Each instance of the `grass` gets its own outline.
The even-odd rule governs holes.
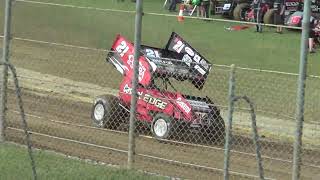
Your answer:
[[[44,179],[51,180],[49,179],[69,180],[76,179],[74,180],[87,179],[100,179],[117,180],[115,179],[132,180],[134,179],[139,180],[147,180],[152,179],[157,180],[164,179],[166,178],[153,176],[142,173],[109,167],[101,165],[96,165],[88,163],[78,160],[73,160],[57,154],[52,153],[47,151],[37,150],[35,153],[36,167],[38,179]],[[27,154],[27,149],[23,147],[10,144],[0,144],[0,179],[16,180],[23,179],[32,179],[32,173],[29,158]]]
[[[241,31],[229,31],[224,28],[236,24],[217,22],[207,22],[200,20],[186,19],[184,23],[178,23],[175,17],[169,17],[147,15],[143,16],[143,25],[142,40],[143,44],[159,47],[164,47],[172,31],[176,31],[194,47],[213,63],[229,65],[234,63],[238,66],[245,67],[274,70],[294,73],[298,73],[299,61],[300,33],[292,31],[286,31],[281,35],[274,33],[275,29],[271,28],[265,28],[263,33],[255,33],[253,28]],[[109,49],[116,34],[120,33],[133,41],[134,29],[134,14],[103,11],[99,11],[17,2],[14,7],[13,26],[13,36],[46,41]],[[109,65],[105,65],[105,53],[90,51],[24,42],[14,40],[12,51],[12,61],[16,66],[75,80],[93,83],[117,89],[122,77]],[[237,70],[237,95],[248,95],[255,103],[259,111],[278,116],[294,116],[296,99],[297,76],[279,75],[277,74]],[[214,68],[202,92],[192,90],[190,85],[186,87],[177,83],[185,94],[196,94],[200,96],[208,96],[218,104],[227,105],[228,75],[228,69]],[[113,9],[134,10],[136,4],[129,2],[119,3],[115,1],[95,0],[40,0],[46,2]],[[319,114],[317,108],[320,104],[319,79],[310,78],[307,82],[306,105],[306,120],[316,121]],[[168,13],[162,7],[162,1],[144,0],[144,12]],[[308,74],[319,75],[320,59],[319,53],[309,55],[308,64]],[[0,26],[3,18],[1,13],[0,18]],[[243,103],[240,107],[247,107]]]

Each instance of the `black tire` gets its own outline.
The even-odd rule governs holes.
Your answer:
[[[243,15],[243,11],[247,9],[248,7],[249,9],[249,4],[247,3],[241,3],[239,4],[235,7],[235,8],[233,12],[233,16],[234,20],[239,20],[237,21],[243,20],[242,13]]]
[[[274,24],[274,21],[275,9],[269,9],[265,14],[263,18],[263,22],[266,24]]]
[[[241,3],[248,3],[248,0],[238,0],[239,5]]]
[[[151,126],[151,130],[152,134],[155,138],[159,140],[163,140],[168,139],[171,135],[173,130],[172,126],[173,120],[170,116],[160,113],[154,116]],[[161,128],[162,128],[162,130],[158,129]],[[164,133],[163,131],[164,129]],[[163,127],[160,127],[161,126]]]
[[[206,127],[204,127],[204,134],[207,140],[207,141],[212,142],[218,145],[220,145],[224,144],[225,138],[225,123],[223,119],[220,115],[219,113],[218,115],[216,114],[210,113],[208,117],[210,122],[210,125]]]
[[[94,126],[101,128],[111,128],[120,122],[114,122],[119,120],[120,118],[120,113],[122,109],[119,105],[119,100],[117,97],[110,95],[105,95],[97,97],[93,105],[91,114],[91,118],[93,121]]]

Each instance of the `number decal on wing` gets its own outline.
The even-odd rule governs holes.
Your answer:
[[[116,47],[116,51],[120,54],[121,57],[125,56],[123,55],[128,52],[129,48],[126,43],[125,41],[121,41],[120,45]]]

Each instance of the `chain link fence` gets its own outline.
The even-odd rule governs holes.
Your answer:
[[[35,1],[23,1],[14,1],[12,27],[12,40],[10,61],[16,66],[32,143],[37,148],[48,149],[84,159],[90,159],[124,167],[128,165],[128,139],[130,106],[132,93],[133,58],[134,6],[128,2],[121,4],[114,2],[93,4],[88,8],[87,2],[61,1],[57,0]],[[228,116],[230,65],[216,65],[228,62],[240,62],[244,59],[252,59],[251,65],[258,66],[255,60],[263,56],[267,62],[278,54],[293,53],[285,61],[298,61],[292,57],[298,56],[299,40],[295,35],[288,43],[281,37],[273,37],[274,28],[265,27],[262,34],[249,31],[232,32],[228,28],[237,25],[233,22],[208,22],[197,19],[186,20],[184,25],[178,24],[176,14],[162,15],[163,10],[154,12],[154,2],[146,1],[144,5],[141,52],[139,70],[139,82],[136,115],[134,168],[167,176],[194,179],[221,179],[224,173],[225,155],[225,132],[228,127]],[[264,175],[266,179],[290,179],[292,175],[294,131],[296,127],[295,118],[298,74],[237,67],[235,73],[235,96],[247,96],[254,104]],[[259,179],[256,150],[252,133],[250,108],[246,102],[238,100],[234,108],[229,171],[230,179]],[[319,150],[319,100],[320,78],[316,76],[308,76],[306,87],[301,178],[310,179],[317,175],[320,167]],[[9,77],[6,125],[5,134],[8,141],[25,143],[13,83]],[[228,34],[230,43],[224,43],[223,34]],[[252,45],[245,43],[244,35],[250,37]],[[196,25],[203,28],[197,32],[192,30]],[[268,38],[280,45],[273,47]],[[239,47],[231,49],[233,43]],[[266,67],[274,66],[266,62]],[[199,36],[205,32],[208,36]]]

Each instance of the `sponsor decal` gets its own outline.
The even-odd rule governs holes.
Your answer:
[[[168,104],[160,99],[154,97],[148,94],[146,94],[143,98],[143,100],[149,104],[153,105],[160,109],[164,110],[166,107],[167,105]]]
[[[183,102],[181,97],[178,97],[176,101],[179,106],[188,114],[190,113],[191,109],[187,104]]]
[[[139,77],[138,77],[140,82],[141,80],[142,82],[142,80],[144,77],[146,69],[140,61],[139,63]]]
[[[123,89],[123,91],[126,95],[127,94],[131,95],[132,93],[132,88],[127,84],[126,84]],[[143,92],[139,91],[136,93],[139,95],[138,98],[141,99],[141,97],[143,94]]]
[[[196,62],[197,63],[202,64],[200,65],[204,67],[200,67],[198,64],[196,68],[203,76],[206,73],[202,73],[209,69],[208,65],[204,65],[205,64],[207,64],[205,60],[201,58],[202,57],[190,47],[185,44],[180,40],[179,39],[175,39],[175,43],[172,48],[175,51],[179,53],[183,52],[183,51],[187,53],[183,56],[182,61],[189,66],[191,66],[192,61]]]
[[[185,54],[182,59],[182,61],[188,65],[189,66],[191,66],[192,61],[191,57],[187,54]]]
[[[188,54],[193,57],[195,54],[191,48],[187,47],[186,46],[185,50],[187,53]]]
[[[288,7],[294,7],[299,5],[299,2],[287,2],[284,4]]]
[[[130,85],[126,84],[123,89],[123,92],[127,94],[132,94],[132,88],[128,86]]]
[[[145,51],[147,58],[153,59],[151,60],[153,61],[149,63],[153,63],[153,62],[158,64],[167,65],[173,65],[173,63],[169,60],[165,60],[161,59],[161,54],[158,50],[152,49],[145,49]],[[154,69],[156,69],[155,67]]]
[[[198,65],[195,65],[195,69],[196,69],[203,75],[205,75],[206,72]]]
[[[209,106],[206,102],[191,100],[187,100],[190,105],[192,106],[204,108],[209,108]]]
[[[139,96],[137,97],[140,99],[142,98],[142,100],[149,104],[153,105],[160,109],[164,110],[166,107],[168,103],[163,101],[160,99],[152,96],[148,94],[146,94],[142,97],[143,93],[144,92],[137,92]],[[126,84],[123,89],[123,92],[127,94],[132,94],[132,88],[127,84]]]

